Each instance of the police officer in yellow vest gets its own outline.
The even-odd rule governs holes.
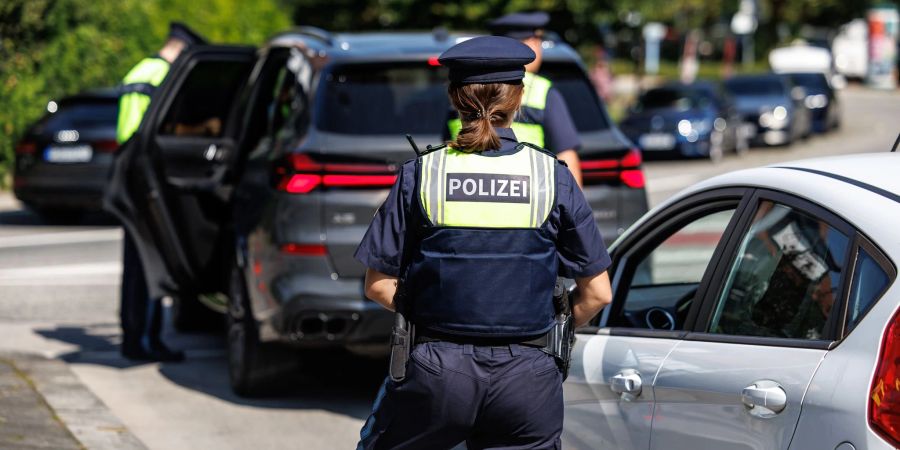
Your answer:
[[[123,333],[121,352],[126,358],[140,360],[174,361],[183,360],[183,352],[170,350],[161,340],[160,335],[162,324],[162,308],[161,299],[151,299],[148,295],[143,269],[133,240],[126,231],[123,243],[123,268],[120,299],[120,316]],[[182,23],[172,22],[167,40],[158,55],[143,59],[126,75],[120,88],[120,98],[117,128],[117,140],[121,144],[130,139],[138,128],[151,101],[154,92],[168,74],[170,66],[184,50],[191,46],[206,43],[203,38]]]
[[[542,449],[559,448],[563,420],[562,375],[554,357],[546,352],[546,335],[554,325],[553,289],[559,272],[576,280],[581,292],[572,307],[576,325],[586,324],[612,298],[606,269],[611,263],[590,208],[570,172],[551,152],[518,142],[512,120],[522,101],[525,65],[535,59],[534,52],[517,40],[489,35],[465,41],[443,52],[438,61],[449,69],[449,98],[461,118],[459,132],[449,145],[431,149],[401,167],[398,179],[365,235],[354,257],[366,266],[365,295],[391,311],[399,306],[415,326],[415,342],[403,379],[387,378],[376,398],[373,410],[362,430],[358,449],[448,449],[466,440],[467,448]]]
[[[540,69],[542,57],[543,30],[549,21],[549,16],[545,12],[514,13],[503,16],[488,23],[488,28],[494,36],[504,36],[519,40],[535,51],[536,59],[526,66],[526,73],[523,80],[524,92],[521,109],[517,115],[512,127],[521,142],[527,142],[551,150],[558,158],[566,163],[579,185],[582,181],[580,162],[577,152],[581,145],[578,133],[562,95],[554,88],[550,80],[537,74]],[[445,138],[455,138],[460,129],[460,120],[454,117],[449,120]]]

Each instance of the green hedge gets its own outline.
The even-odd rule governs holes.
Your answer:
[[[2,0],[0,4],[0,131],[0,184],[7,185],[14,158],[13,147],[28,125],[44,114],[48,101],[90,88],[116,85],[130,68],[142,58],[156,52],[164,41],[170,20],[183,20],[212,41],[260,44],[270,35],[290,26],[290,12],[274,0],[192,0],[188,2],[171,0]]]

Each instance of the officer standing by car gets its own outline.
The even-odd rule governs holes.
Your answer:
[[[525,65],[535,60],[535,53],[521,42],[507,37],[485,36],[465,41],[443,52],[438,61],[449,69],[449,97],[461,120],[459,133],[449,145],[429,149],[404,165],[388,197],[376,215],[354,256],[366,266],[365,295],[390,310],[401,310],[415,326],[415,343],[402,380],[388,378],[377,396],[372,413],[362,430],[359,448],[450,448],[465,440],[469,448],[559,448],[563,422],[562,373],[554,357],[545,352],[548,331],[554,327],[553,291],[559,273],[575,278],[580,294],[572,306],[575,325],[584,325],[612,299],[607,271],[610,261],[590,208],[571,174],[552,152],[518,142],[510,126],[522,100]]]
[[[125,358],[139,360],[174,361],[184,360],[183,352],[170,350],[162,341],[160,335],[162,324],[162,299],[150,299],[141,261],[133,239],[126,230],[123,242],[123,268],[120,299],[120,316],[123,333],[121,352]],[[185,49],[191,46],[205,43],[204,39],[184,24],[172,22],[167,40],[157,55],[143,59],[126,75],[120,88],[121,94],[117,127],[117,139],[120,145],[129,140],[138,128],[151,101],[153,93],[165,78],[171,65]]]
[[[519,40],[531,48],[536,56],[535,60],[526,66],[526,73],[523,83],[525,88],[522,104],[513,126],[519,140],[549,149],[556,154],[558,158],[566,163],[579,185],[583,184],[579,158],[577,151],[581,144],[576,128],[564,99],[550,80],[537,74],[541,67],[544,29],[549,21],[549,14],[542,12],[514,13],[503,16],[488,23],[488,28],[494,36],[504,36]],[[458,117],[452,116],[449,120],[445,138],[454,138],[459,131],[460,123]]]

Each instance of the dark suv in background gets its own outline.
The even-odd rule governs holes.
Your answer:
[[[113,176],[109,205],[138,239],[153,294],[174,296],[176,325],[187,329],[208,320],[195,299],[227,315],[230,372],[233,389],[240,394],[252,394],[275,369],[298,359],[284,350],[294,348],[339,347],[364,355],[386,355],[393,315],[363,296],[364,268],[352,256],[373,215],[395,180],[399,164],[415,156],[403,136],[409,132],[421,146],[439,143],[449,105],[446,93],[446,69],[436,62],[441,52],[468,36],[440,33],[376,33],[330,34],[319,29],[303,28],[277,35],[263,48],[211,46],[194,48],[175,63],[134,139],[123,146]],[[609,243],[647,210],[640,154],[611,122],[574,51],[563,43],[547,42],[542,71],[565,96],[583,141],[581,154],[586,196],[595,211],[597,223]],[[179,123],[201,123],[213,117],[223,121],[222,134],[214,136],[178,135]]]
[[[44,220],[52,222],[73,220],[82,212],[97,211],[101,210],[101,202],[113,156],[118,147],[116,140],[116,126],[118,106],[118,94],[114,88],[82,92],[47,104],[48,113],[27,129],[15,148],[15,164],[13,186],[15,196],[24,204],[38,213]]]

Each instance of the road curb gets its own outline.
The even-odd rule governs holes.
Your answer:
[[[132,434],[98,397],[85,387],[64,362],[34,354],[14,353],[2,352],[0,359],[13,364],[16,369],[26,376],[33,387],[43,398],[59,420],[81,444],[86,450],[147,450],[146,446]]]

